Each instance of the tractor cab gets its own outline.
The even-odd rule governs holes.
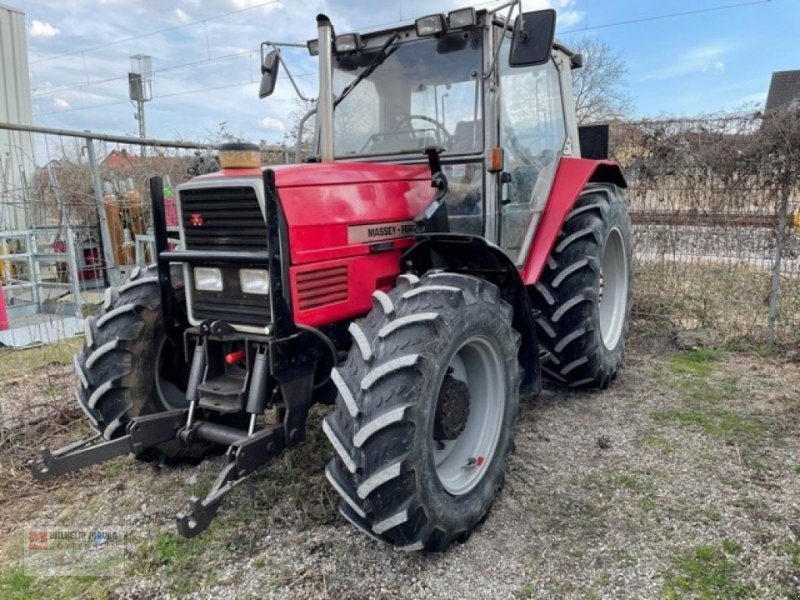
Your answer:
[[[548,10],[524,14],[511,21],[513,2],[492,11],[470,8],[423,17],[405,27],[363,34],[330,34],[333,41],[330,55],[333,103],[331,137],[334,160],[403,163],[424,162],[425,148],[437,147],[449,189],[446,200],[450,232],[481,236],[502,247],[515,264],[522,265],[547,197],[561,156],[579,153],[578,134],[574,116],[570,69],[580,65],[580,58],[553,41],[555,11]],[[318,123],[316,142],[310,161],[323,160],[321,149],[327,132]],[[320,55],[319,39],[307,42],[311,55]],[[278,49],[264,57],[265,64],[274,64]],[[321,56],[321,71],[328,57]],[[264,74],[270,79],[273,68]]]

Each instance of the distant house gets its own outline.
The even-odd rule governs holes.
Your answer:
[[[793,70],[789,71],[779,71],[773,73],[766,103],[765,112],[770,113],[776,110],[794,105],[800,106],[800,70]]]
[[[121,167],[134,166],[138,165],[140,161],[140,157],[135,155],[129,154],[125,148],[121,150],[113,150],[105,157],[100,166],[111,168],[117,168]]]

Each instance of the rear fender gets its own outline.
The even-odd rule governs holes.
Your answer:
[[[419,236],[416,244],[405,252],[402,259],[403,270],[414,272],[421,275],[432,269],[442,269],[456,273],[472,275],[491,282],[500,289],[503,297],[513,308],[512,326],[522,335],[518,358],[524,372],[520,390],[523,395],[540,393],[541,382],[536,332],[529,298],[518,270],[502,250],[480,237],[454,234],[433,234]]]
[[[595,160],[565,157],[560,161],[546,206],[539,222],[529,254],[522,269],[522,280],[525,285],[533,285],[538,281],[547,260],[550,255],[567,216],[587,185],[591,183],[608,183],[623,188],[627,187],[622,170],[617,162],[606,160]]]

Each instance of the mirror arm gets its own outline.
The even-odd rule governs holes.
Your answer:
[[[263,63],[264,47],[266,46],[274,49],[277,53],[278,59],[285,71],[296,93],[300,99],[306,102],[314,102],[315,99],[306,97],[300,89],[291,73],[288,65],[284,60],[280,48],[282,46],[306,48],[305,44],[289,43],[279,43],[266,41],[261,44],[262,65]]]
[[[487,80],[492,77],[496,69],[500,52],[502,47],[503,37],[505,34],[505,27],[502,34],[498,41],[490,67],[486,74],[484,75],[483,79]],[[520,7],[520,14],[522,14],[521,4],[521,0],[513,0],[508,6],[508,12],[506,16],[506,27],[511,23],[511,17],[515,7]]]

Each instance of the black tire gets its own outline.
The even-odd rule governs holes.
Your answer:
[[[531,289],[532,306],[540,312],[536,318],[538,339],[542,353],[542,374],[549,380],[574,388],[605,389],[616,375],[623,362],[626,336],[628,332],[632,297],[632,260],[631,223],[621,190],[615,185],[597,184],[586,188],[567,217],[540,279]],[[605,340],[601,325],[601,300],[606,293],[606,302],[613,301],[615,291],[603,283],[602,266],[604,255],[619,250],[625,254],[617,261],[626,268],[627,277],[619,285],[617,300],[625,303],[613,325],[604,327],[610,339]]]
[[[94,428],[108,440],[123,434],[127,423],[133,417],[159,412],[171,408],[185,408],[185,386],[189,368],[184,360],[182,349],[172,348],[164,332],[160,310],[160,292],[155,268],[144,269],[135,266],[128,281],[118,288],[107,289],[101,313],[85,320],[85,347],[73,358],[78,381],[76,393],[79,405],[90,419]],[[180,284],[176,290],[178,306],[183,300],[183,290]]]
[[[327,478],[342,497],[339,509],[344,517],[369,535],[406,550],[444,551],[453,541],[463,540],[487,513],[503,481],[508,458],[513,446],[513,427],[518,412],[520,372],[517,355],[520,337],[512,327],[512,310],[494,285],[470,276],[433,272],[420,279],[404,274],[390,293],[375,292],[373,309],[363,321],[351,324],[350,331],[354,342],[345,364],[331,373],[339,391],[334,412],[325,419],[322,425],[336,452],[326,469]],[[433,430],[439,392],[454,356],[476,339],[485,340],[495,363],[498,385],[482,388],[497,390],[503,411],[493,416],[498,430],[491,453],[477,463],[485,471],[474,476],[475,482],[455,496],[445,489],[434,461],[434,448],[441,452],[444,445],[434,441]],[[458,444],[458,437],[445,438]]]

